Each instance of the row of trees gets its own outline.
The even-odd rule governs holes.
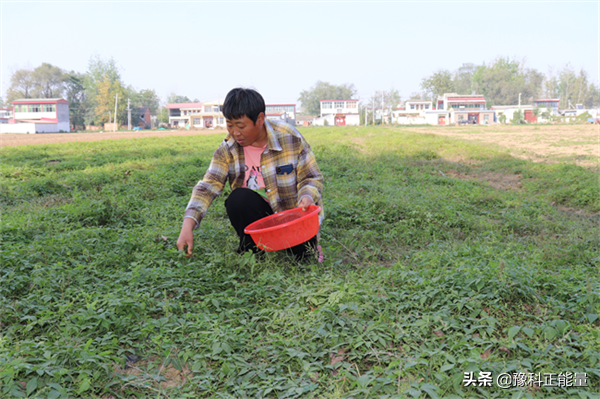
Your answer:
[[[86,73],[72,71],[68,72],[56,66],[45,63],[34,69],[19,69],[13,73],[7,93],[6,99],[9,104],[16,99],[31,98],[65,98],[70,104],[69,108],[71,124],[78,128],[87,125],[100,125],[114,120],[115,104],[115,98],[118,94],[117,121],[122,124],[127,123],[127,99],[131,100],[132,122],[138,117],[143,107],[149,107],[151,114],[156,115],[161,107],[160,100],[155,91],[151,89],[138,90],[123,83],[118,67],[113,59],[105,60],[97,56],[90,58]]]
[[[582,69],[577,73],[569,63],[558,71],[552,70],[546,75],[533,68],[527,68],[523,62],[501,57],[488,64],[477,65],[470,63],[466,63],[454,71],[440,70],[421,81],[422,98],[434,100],[440,95],[453,92],[461,94],[475,93],[484,95],[488,106],[517,104],[520,92],[522,104],[529,104],[539,98],[561,98],[560,107],[565,109],[576,104],[583,104],[587,108],[600,105],[599,87],[589,80],[588,74]]]
[[[454,71],[442,69],[421,81],[422,92],[414,92],[405,99],[423,99],[434,100],[445,93],[469,94],[473,93],[485,95],[488,107],[495,105],[513,105],[518,103],[520,92],[522,104],[531,104],[537,98],[561,98],[560,107],[566,109],[577,104],[583,104],[587,108],[600,106],[599,86],[590,81],[587,73],[582,69],[577,73],[569,63],[560,70],[550,70],[546,76],[534,68],[527,68],[523,62],[501,57],[488,64],[477,65],[467,62]],[[323,99],[349,99],[356,95],[356,87],[352,84],[333,85],[327,82],[318,81],[309,89],[301,92],[299,99],[304,113],[317,116],[320,112],[319,101]],[[372,106],[395,109],[402,99],[398,90],[376,91],[372,96],[362,101],[361,107],[368,108]]]
[[[69,72],[45,62],[35,69],[19,69],[13,73],[7,95],[7,103],[20,98],[51,98],[62,97],[69,101],[71,123],[75,126],[100,125],[114,118],[115,98],[118,94],[117,120],[121,123],[127,123],[127,98],[131,101],[133,119],[139,116],[139,108],[148,106],[152,115],[157,115],[160,122],[168,122],[168,110],[163,106],[155,91],[151,89],[137,90],[123,83],[118,67],[113,59],[105,60],[97,56],[90,58],[86,73]],[[551,70],[545,75],[534,69],[525,67],[523,62],[500,57],[489,64],[476,65],[471,63],[464,64],[455,71],[440,70],[421,81],[422,93],[412,93],[408,99],[420,98],[434,100],[445,93],[455,92],[461,94],[475,93],[484,95],[488,106],[517,104],[520,92],[523,104],[531,103],[536,97],[561,98],[561,108],[567,108],[575,104],[583,104],[586,108],[600,105],[599,88],[589,78],[584,69],[577,72],[568,64],[560,70]],[[351,99],[358,93],[353,83],[336,85],[318,80],[310,89],[301,91],[299,99],[304,114],[315,115],[320,113],[320,99]],[[374,106],[395,109],[402,99],[398,90],[391,90],[374,92],[371,97],[363,100],[362,107]],[[172,94],[167,98],[166,103],[199,102],[184,96]]]

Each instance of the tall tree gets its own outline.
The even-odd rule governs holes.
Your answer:
[[[183,96],[175,94],[176,93],[172,93],[168,96],[167,101],[167,103],[188,103],[192,102],[187,96]],[[193,101],[196,102],[198,101]]]
[[[119,98],[123,97],[123,89],[119,70],[113,58],[105,60],[96,55],[90,58],[88,65],[88,69],[83,80],[83,86],[86,92],[86,106],[85,123],[88,124],[94,123],[99,124],[105,123],[108,119],[108,113],[109,109],[104,110],[107,106],[107,97],[109,92],[112,96],[113,108],[114,113],[114,97],[116,93],[112,94],[113,86],[118,86],[121,91]],[[98,107],[103,110],[98,112]],[[100,93],[102,87],[103,93]]]
[[[302,91],[298,100],[301,102],[303,112],[310,115],[320,115],[320,100],[331,99],[333,100],[338,99],[351,99],[356,93],[355,85],[346,83],[341,85],[333,85],[327,82],[317,81],[310,89]]]
[[[454,92],[454,85],[452,79],[452,73],[447,70],[439,70],[432,75],[428,78],[423,79],[421,83],[421,87],[425,94],[425,97],[431,100],[435,101],[437,97],[441,96],[445,93],[450,93]]]
[[[158,117],[158,121],[162,123],[168,123],[169,121],[169,113],[167,108],[164,105],[160,107],[157,115]]]
[[[150,112],[153,116],[157,114],[160,106],[160,100],[155,90],[145,89],[136,93],[132,101],[133,106],[138,106],[142,107],[146,106],[150,108]]]
[[[372,104],[377,108],[381,108],[382,106],[386,109],[393,108],[391,109],[396,109],[401,100],[400,92],[396,89],[392,89],[388,91],[375,91],[365,104],[366,108],[370,108]]]
[[[7,102],[10,103],[15,100],[19,99],[32,98],[32,93],[35,87],[34,82],[32,75],[32,71],[27,69],[19,69],[12,74],[11,79],[11,83],[7,91]]]
[[[363,106],[367,111],[372,109],[373,105],[377,109],[385,109],[384,114],[388,114],[388,111],[392,111],[396,109],[401,100],[400,92],[396,89],[392,89],[388,91],[375,91],[371,97],[367,101]],[[377,115],[382,116],[378,112]]]
[[[559,87],[559,82],[558,78],[555,73],[554,68],[551,67],[548,72],[543,81],[542,91],[542,95],[546,98],[559,98],[559,92],[558,85]]]
[[[587,108],[598,107],[600,106],[600,87],[599,87],[593,83],[591,83],[588,88],[588,92],[583,102],[585,107]]]
[[[560,104],[560,108],[568,108],[577,104],[584,104],[585,107],[592,107],[598,104],[598,102],[593,100],[598,98],[598,90],[594,84],[589,82],[587,73],[582,68],[577,74],[570,64],[567,64],[559,71],[557,81],[557,89],[558,95],[561,99]]]
[[[61,97],[63,94],[65,79],[66,77],[64,71],[60,68],[47,63],[42,63],[42,65],[34,69],[32,73],[32,79],[34,83],[34,96],[40,98],[54,98]]]
[[[85,126],[86,106],[86,92],[83,86],[83,81],[86,75],[73,71],[66,74],[64,92],[67,101],[69,101],[69,111],[71,124],[76,128]]]
[[[121,81],[121,78],[118,66],[113,58],[106,60],[97,55],[91,57],[88,63],[88,68],[84,82],[84,87],[92,92],[96,91],[100,82],[104,81],[107,78],[112,83],[116,81]]]
[[[484,64],[477,67],[472,76],[472,84],[475,91],[484,95],[488,106],[499,105],[497,104],[508,105],[517,104],[519,99],[519,93],[521,93],[521,104],[531,103],[534,99],[540,95],[543,75],[536,70],[525,68],[523,64],[516,60],[500,57],[495,60],[490,66]]]
[[[116,95],[119,97],[117,112],[117,121],[122,124],[126,119],[126,100],[124,102],[125,92],[119,80],[111,81],[110,77],[107,74],[98,84],[98,91],[95,98],[96,103],[95,108],[96,123],[101,124],[108,122],[113,122],[115,117],[114,115]]]
[[[453,88],[457,94],[469,94],[473,91],[472,84],[472,76],[477,67],[472,63],[463,63],[463,65],[454,73],[453,78]]]

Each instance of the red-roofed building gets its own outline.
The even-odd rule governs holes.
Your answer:
[[[176,128],[180,127],[184,127],[190,123],[190,116],[194,113],[201,112],[202,108],[202,103],[172,103],[165,105],[169,112],[169,125]]]
[[[13,101],[13,117],[9,119],[7,124],[0,124],[0,132],[5,133],[41,133],[70,132],[69,106],[69,102],[61,98],[40,98],[36,99],[21,99]]]
[[[460,109],[486,109],[486,101],[483,95],[461,95],[454,93],[445,93],[442,97],[438,97],[437,102],[437,110],[445,110],[449,111],[453,109],[457,110]]]
[[[225,119],[222,113],[223,100],[215,100],[202,103],[181,103],[167,104],[166,108],[169,109],[169,124],[174,128],[187,128],[191,127],[204,128],[226,127]]]
[[[536,107],[548,108],[554,115],[558,115],[558,113],[560,106],[560,98],[555,98],[557,99],[539,99],[534,101],[535,108]]]
[[[455,93],[446,93],[437,99],[436,104],[436,110],[427,113],[426,118],[433,121],[437,120],[438,124],[460,123],[471,124],[490,124],[494,122],[495,114],[493,110],[486,109],[486,101],[483,95],[463,95]]]

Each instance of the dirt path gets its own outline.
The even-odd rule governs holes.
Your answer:
[[[226,130],[213,130],[190,130],[165,131],[113,132],[67,133],[24,134],[0,134],[0,147],[42,144],[48,144],[83,141],[94,141],[118,139],[124,139],[154,137],[175,136],[185,136],[202,135],[219,134],[223,135],[227,133]]]

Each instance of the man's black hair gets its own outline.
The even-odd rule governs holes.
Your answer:
[[[226,119],[239,119],[245,116],[252,120],[255,125],[260,113],[265,113],[265,103],[263,97],[256,91],[252,89],[234,88],[227,95],[225,99],[222,111]]]

